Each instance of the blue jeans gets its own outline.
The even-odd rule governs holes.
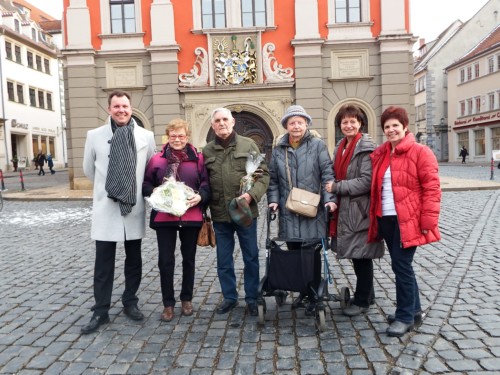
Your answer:
[[[217,245],[217,270],[223,296],[225,300],[234,301],[238,300],[238,294],[236,286],[236,282],[233,253],[234,253],[235,241],[234,233],[236,232],[240,245],[244,263],[244,278],[245,300],[248,303],[255,303],[257,298],[259,281],[259,267],[257,239],[257,219],[254,219],[248,228],[244,228],[232,223],[218,222],[213,222]]]
[[[395,316],[396,320],[406,323],[413,323],[415,315],[421,312],[421,307],[418,286],[412,264],[416,250],[416,246],[408,248],[402,248],[401,245],[400,231],[397,216],[386,216],[378,218],[379,224],[379,232],[386,242],[391,258],[391,264],[396,280],[396,311]]]

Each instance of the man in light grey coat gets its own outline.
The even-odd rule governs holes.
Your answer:
[[[136,293],[140,285],[142,273],[141,242],[145,234],[145,206],[142,194],[142,186],[146,165],[155,152],[155,143],[153,133],[138,126],[132,118],[132,112],[129,94],[123,91],[114,91],[108,95],[108,112],[110,116],[108,123],[88,132],[84,152],[83,169],[86,176],[93,181],[93,206],[91,236],[96,242],[96,254],[94,272],[94,292],[95,304],[92,308],[93,315],[89,323],[81,328],[81,334],[87,334],[96,331],[100,325],[110,322],[108,312],[110,308],[114,276],[116,245],[118,241],[123,241],[126,255],[124,268],[125,280],[125,290],[122,296],[124,312],[130,319],[141,320],[145,317],[138,308],[138,300]]]

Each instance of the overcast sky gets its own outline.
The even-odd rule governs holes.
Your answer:
[[[426,42],[432,41],[453,22],[458,19],[464,22],[471,18],[488,0],[410,0],[410,25],[412,33],[416,36],[425,38]],[[63,10],[62,0],[28,0],[30,3],[49,14],[58,19],[62,19],[62,8]]]

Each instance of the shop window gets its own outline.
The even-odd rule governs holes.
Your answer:
[[[475,151],[474,155],[479,156],[484,156],[485,154],[485,129],[480,129],[482,130],[478,130],[474,131]]]
[[[500,127],[496,127],[498,128],[493,128],[491,129],[492,135],[492,149],[495,150],[500,150]]]

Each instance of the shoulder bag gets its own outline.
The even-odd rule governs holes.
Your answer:
[[[203,214],[203,221],[202,226],[199,232],[197,240],[197,245],[205,247],[207,246],[216,247],[216,242],[215,233],[213,228],[213,224],[211,219],[205,211]]]

